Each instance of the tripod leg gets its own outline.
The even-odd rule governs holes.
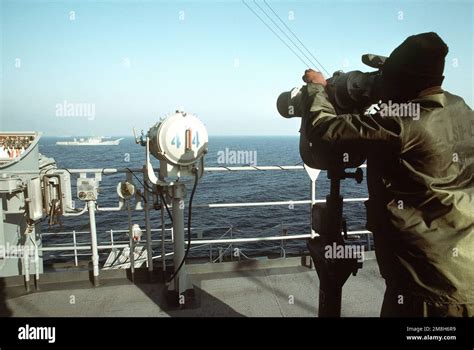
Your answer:
[[[318,317],[340,317],[341,315],[342,286],[338,286],[332,281],[320,281],[319,300],[319,304]]]

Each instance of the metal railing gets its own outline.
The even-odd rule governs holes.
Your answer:
[[[191,241],[192,249],[209,246],[209,262],[222,261],[226,251],[231,250],[230,258],[234,257],[232,251],[233,244],[241,243],[280,242],[281,257],[287,255],[284,246],[285,241],[307,239],[317,234],[312,230],[306,234],[300,234],[288,235],[288,230],[284,228],[283,224],[279,224],[271,228],[281,226],[280,235],[245,237],[234,237],[234,231],[240,231],[233,226],[227,227],[216,227],[208,226],[204,229],[226,229],[225,233],[217,239],[206,239],[199,237]],[[90,234],[90,231],[73,231],[67,232],[42,232],[42,237],[61,235],[65,236],[70,235],[72,243],[57,243],[49,246],[43,245],[37,249],[43,252],[72,252],[72,254],[61,254],[60,257],[73,257],[75,265],[78,266],[80,256],[93,256],[93,246],[90,242],[78,243],[78,235]],[[268,206],[309,205],[324,202],[324,200],[316,200],[316,177],[311,182],[311,199],[305,200],[223,203],[206,203],[196,204],[192,207],[210,208],[228,208]],[[135,243],[134,247],[146,244],[152,253],[156,248],[161,249],[160,255],[153,255],[150,260],[146,259],[146,264],[149,270],[153,270],[153,264],[148,263],[154,259],[159,259],[163,262],[162,266],[165,268],[167,256],[172,256],[172,252],[166,253],[165,244],[173,243],[173,228],[166,228],[164,232],[169,232],[169,238],[163,236],[159,239],[152,239],[143,243]],[[304,166],[242,166],[240,167],[206,167],[205,172],[275,171],[291,171],[304,170]],[[129,240],[118,240],[114,237],[119,234],[123,236],[130,230],[111,230],[104,231],[109,233],[109,241],[97,242],[97,251],[102,251],[127,248],[132,249],[131,245]],[[128,174],[135,173],[143,173],[143,169],[133,168],[117,169],[108,168],[104,169],[67,169],[72,174],[93,174],[97,176],[124,173]],[[97,205],[97,212],[109,212],[127,210],[122,201],[117,207],[101,207]],[[224,250],[220,247],[218,258],[214,260],[213,246],[227,244],[229,246]],[[367,235],[371,233],[366,230],[347,231],[347,235]],[[368,198],[346,198],[343,202],[362,202]],[[151,210],[146,206],[137,205],[132,211],[138,211]],[[162,229],[154,229],[147,227],[151,234],[162,232]],[[76,215],[81,215],[88,211],[86,207]],[[366,237],[370,250],[370,236]],[[242,257],[248,258],[242,251]],[[195,230],[200,228],[191,228]]]

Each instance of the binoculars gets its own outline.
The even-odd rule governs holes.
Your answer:
[[[336,115],[347,114],[362,114],[368,106],[380,100],[380,96],[382,80],[382,72],[379,70],[366,73],[359,71],[353,71],[345,73],[341,71],[335,72],[331,78],[327,79],[326,91],[329,99],[336,111]],[[305,164],[313,168],[327,170],[334,167],[353,168],[360,166],[365,160],[364,156],[348,150],[338,155],[329,145],[323,143],[316,145],[310,143],[305,134],[305,118],[302,118],[300,133],[300,154]],[[310,103],[304,86],[280,94],[277,100],[277,109],[280,115],[286,118],[305,117],[309,112]],[[383,62],[385,57],[372,55],[362,55],[362,61],[373,67]]]
[[[369,105],[378,101],[380,96],[381,84],[381,75],[380,71],[366,73],[359,71],[353,71],[345,73],[341,71],[337,71],[327,81],[326,91],[330,101],[336,109],[337,114],[360,113]],[[277,100],[277,108],[280,115],[286,118],[300,117],[304,116],[307,105],[306,106],[303,87],[294,88],[290,91],[281,93]]]

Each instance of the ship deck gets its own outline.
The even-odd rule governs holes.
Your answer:
[[[227,262],[215,264],[188,264],[188,271],[195,286],[195,299],[184,308],[170,308],[166,306],[164,294],[164,284],[156,280],[150,283],[147,278],[139,278],[146,275],[147,271],[137,270],[134,284],[130,279],[129,270],[110,270],[101,272],[101,282],[99,287],[92,287],[88,277],[88,271],[66,271],[43,274],[40,290],[26,293],[21,279],[16,277],[0,279],[0,315],[18,317],[41,317],[56,316],[89,317],[97,316],[106,317],[144,316],[157,317],[179,316],[224,317],[256,316],[287,317],[316,316],[318,301],[318,278],[314,269],[302,265],[302,258],[256,260],[243,262]],[[342,304],[342,316],[379,316],[384,290],[384,283],[379,273],[377,263],[370,254],[356,277],[351,276],[344,286]]]

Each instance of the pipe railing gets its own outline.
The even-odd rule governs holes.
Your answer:
[[[310,234],[304,234],[288,235],[287,232],[283,236],[283,224],[281,235],[268,236],[262,237],[247,237],[233,238],[232,231],[236,229],[231,226],[226,233],[231,231],[231,238],[209,239],[195,239],[190,242],[195,247],[209,245],[212,262],[212,246],[218,244],[253,243],[273,241],[280,241],[283,250],[283,241],[307,239],[314,236],[314,231]],[[312,191],[310,200],[269,201],[261,202],[214,203],[205,203],[193,205],[194,207],[209,208],[226,208],[271,206],[296,205],[305,205],[325,202],[323,199],[315,200],[315,188],[316,178],[312,183]],[[42,236],[73,234],[73,245],[65,245],[62,243],[51,246],[44,246],[37,249],[44,252],[69,251],[74,251],[74,260],[76,267],[78,264],[78,256],[93,255],[93,253],[89,254],[82,254],[78,251],[86,251],[92,249],[93,244],[87,243],[77,243],[77,234],[90,234],[90,231],[74,231],[68,232],[57,232],[59,233],[48,232],[42,233]],[[281,171],[304,170],[303,166],[296,165],[294,166],[256,166],[222,167],[206,167],[205,172],[229,172],[252,171]],[[67,169],[72,174],[80,174],[89,173],[105,175],[134,172],[143,173],[143,168],[96,168],[94,169]],[[124,234],[129,232],[129,230],[108,230],[105,232],[110,232],[110,244],[97,243],[96,251],[118,248],[125,248],[131,246],[125,241],[115,241],[114,234]],[[357,230],[355,231],[347,231],[348,235],[370,234],[368,230]],[[162,239],[156,240],[151,239],[151,241],[147,248],[156,247],[163,243]],[[367,200],[367,198],[345,198],[343,202],[361,202]],[[118,211],[114,206],[110,208],[97,206],[99,212]],[[167,243],[173,243],[172,230],[173,229],[169,228],[164,230],[171,233],[171,239],[164,241]],[[159,258],[164,255],[169,256],[173,254],[162,251],[159,257],[154,256],[149,260]],[[159,229],[149,229],[150,233],[163,231],[160,227]],[[134,211],[143,211],[144,209],[139,207],[131,209]],[[219,229],[227,227],[211,227],[204,228],[207,229]],[[79,215],[83,214],[88,210],[82,210]],[[370,247],[370,238],[368,241]],[[364,163],[361,167],[365,167]]]

